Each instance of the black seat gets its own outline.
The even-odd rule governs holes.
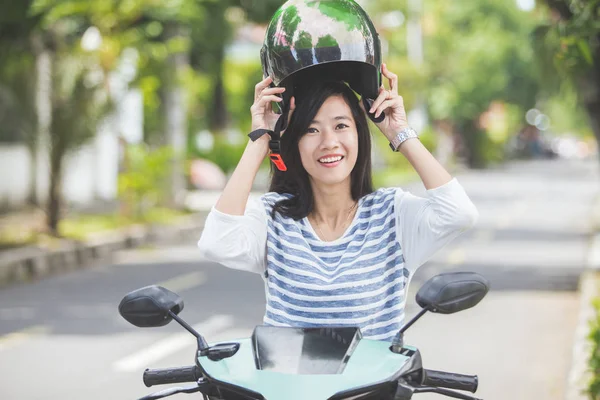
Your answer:
[[[252,337],[253,353],[257,369],[274,371],[295,374],[337,374],[342,373],[352,353],[362,336],[359,328],[354,327],[324,328],[299,328],[266,326],[262,325],[255,327]]]

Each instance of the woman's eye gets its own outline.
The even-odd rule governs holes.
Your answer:
[[[316,128],[308,128],[307,133],[316,133],[318,132]]]
[[[336,129],[343,129],[348,127],[348,125],[341,123],[337,125]]]

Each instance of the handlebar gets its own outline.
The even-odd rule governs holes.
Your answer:
[[[196,366],[188,366],[190,367],[185,367],[161,369],[146,369],[143,374],[143,381],[147,388],[156,385],[189,382],[196,382],[201,376]]]
[[[476,392],[478,385],[478,376],[465,375],[447,372],[423,369],[422,375],[423,373],[422,385],[427,386],[440,387],[459,390],[468,391],[472,393]]]

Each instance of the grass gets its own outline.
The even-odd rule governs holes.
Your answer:
[[[126,218],[118,214],[110,215],[82,215],[70,217],[62,220],[59,226],[59,231],[64,237],[79,240],[85,240],[91,235],[110,231],[134,225],[151,224],[167,225],[176,223],[180,218],[190,213],[166,208],[155,208],[150,210],[143,218]]]
[[[25,230],[21,229],[17,230],[4,228],[3,230],[0,230],[0,251],[24,246],[29,245],[36,243],[38,238],[38,234],[32,230]]]
[[[65,217],[59,224],[59,232],[62,237],[81,241],[87,239],[96,234],[108,232],[139,224],[150,224],[167,225],[176,223],[180,218],[190,214],[186,212],[165,208],[155,208],[148,211],[144,218],[126,218],[118,214],[76,214]],[[35,244],[50,244],[57,239],[45,233],[40,231],[39,224],[23,223],[20,227],[10,226],[0,226],[0,251]]]

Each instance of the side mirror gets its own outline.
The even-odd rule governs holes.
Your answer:
[[[450,314],[468,309],[478,304],[485,296],[489,290],[489,283],[485,278],[478,274],[470,272],[454,272],[450,273],[445,273],[434,276],[421,287],[416,296],[416,301],[422,308],[435,313],[446,314]]]
[[[167,325],[172,319],[172,313],[176,315],[182,311],[184,306],[183,299],[176,294],[160,286],[153,285],[136,290],[126,295],[119,304],[119,312],[122,317],[130,323],[138,327],[157,327]]]

